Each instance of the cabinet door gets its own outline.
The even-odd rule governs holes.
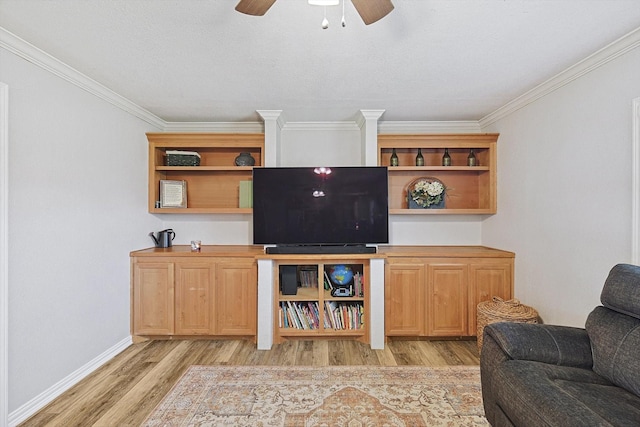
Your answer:
[[[206,263],[181,262],[176,264],[176,286],[175,305],[177,314],[176,319],[175,333],[178,335],[211,334],[212,316],[214,269],[214,264]]]
[[[216,271],[215,333],[219,335],[256,335],[257,297],[257,268],[255,262],[223,262],[217,264]]]
[[[424,306],[425,302],[424,289],[425,285],[424,274],[424,263],[410,263],[396,264],[390,263],[387,267],[387,278],[385,282],[385,329],[386,335],[393,336],[412,335],[410,336],[424,335]]]
[[[477,332],[477,305],[481,302],[489,300],[495,296],[507,300],[512,298],[513,281],[512,277],[513,273],[513,261],[496,262],[492,260],[484,263],[479,262],[470,264],[469,269],[469,305],[468,309],[469,313],[469,334],[474,336]]]
[[[173,263],[162,262],[164,263],[134,263],[133,270],[133,290],[132,309],[133,313],[132,326],[133,335],[169,335],[174,333],[174,267]]]
[[[427,305],[428,309],[427,316],[427,336],[462,336],[467,335],[467,309],[468,305],[467,294],[467,264],[444,264],[430,263],[427,267]]]

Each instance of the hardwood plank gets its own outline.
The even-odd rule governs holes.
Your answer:
[[[450,365],[462,365],[464,364],[461,358],[458,354],[453,348],[450,341],[440,341],[438,342],[434,342],[433,344],[436,350],[446,362],[445,364]]]
[[[206,351],[203,355],[199,363],[203,365],[218,365],[231,364],[234,354],[241,343],[241,341],[235,340],[216,340],[210,341]]]
[[[314,348],[313,352],[312,365],[317,366],[329,366],[329,346],[327,340],[314,340],[313,343]]]
[[[292,339],[275,346],[270,350],[257,350],[255,344],[248,340],[165,340],[149,341],[133,344],[19,426],[55,427],[60,426],[138,426],[175,384],[189,365],[282,365],[286,366],[375,365],[391,366],[402,365],[436,366],[455,365],[479,365],[476,340],[456,341],[390,340],[383,350],[371,350],[368,345],[353,340],[298,340]]]
[[[378,360],[380,366],[397,366],[396,359],[395,361],[394,355],[389,346],[385,346],[385,348],[381,350],[374,350],[376,356]]]
[[[67,423],[65,414],[85,414],[84,402],[92,402],[91,412],[95,414],[100,412],[97,402],[101,405],[115,404],[122,396],[118,391],[127,389],[127,384],[145,375],[147,370],[142,366],[138,366],[135,371],[123,376],[118,379],[118,374],[128,365],[135,365],[137,360],[144,356],[147,343],[138,345],[132,345],[106,364],[70,389],[64,395],[66,399],[58,399],[54,401],[38,413],[39,417],[30,419],[21,425],[28,426],[38,426],[42,425],[53,426],[59,425],[63,426]],[[43,417],[47,418],[56,417],[44,422]],[[89,421],[90,415],[86,415],[85,421]]]
[[[282,343],[276,346],[270,351],[274,351],[273,356],[268,364],[271,365],[280,365],[282,366],[295,365],[296,355],[298,347],[298,340],[287,340]]]
[[[313,358],[314,348],[313,341],[309,340],[310,341],[300,341],[298,345],[298,350],[296,353],[296,360],[295,365],[313,365]]]
[[[180,377],[187,367],[196,363],[201,352],[205,351],[208,345],[207,341],[182,341],[140,381],[135,384],[124,396],[92,425],[109,427],[114,426],[138,426],[150,411],[154,408]],[[67,425],[78,425],[75,421]]]

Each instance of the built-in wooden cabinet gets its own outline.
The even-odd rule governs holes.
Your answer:
[[[468,284],[467,275],[468,267],[466,263],[453,260],[441,259],[435,259],[427,261],[426,268],[427,272],[426,293],[426,306],[425,315],[427,336],[460,336],[469,335],[467,326],[468,312]]]
[[[216,262],[215,313],[215,325],[214,334],[219,335],[256,335],[257,294],[257,279],[256,262],[252,259],[230,259]]]
[[[252,181],[252,168],[264,166],[264,134],[195,133],[148,133],[147,138],[149,143],[148,190],[148,208],[150,213],[252,213],[251,207],[240,207],[240,186],[242,181]],[[187,203],[186,208],[172,207],[158,207],[157,204],[160,200],[160,180],[179,181],[186,181]],[[166,155],[167,150],[194,151],[200,155],[199,166],[167,166]],[[236,166],[235,159],[243,152],[249,153],[255,160],[255,166]]]
[[[386,255],[387,262],[385,272],[385,336],[459,337],[464,336],[476,336],[477,320],[477,304],[497,296],[507,300],[513,297],[513,271],[515,255],[511,252],[477,246],[391,246],[380,248],[380,253]]]
[[[345,255],[319,255],[275,255],[274,272],[275,295],[274,308],[274,342],[279,343],[289,338],[316,337],[352,338],[369,344],[369,297],[370,255],[349,254]],[[344,266],[350,270],[353,277],[347,284],[350,294],[343,296],[333,296],[329,285],[331,270],[336,266]],[[287,285],[283,283],[283,269],[294,268],[296,285],[293,294],[287,290]],[[338,286],[332,282],[332,286]]]
[[[391,214],[495,214],[497,209],[497,145],[498,134],[379,134],[377,143],[378,165],[389,166],[389,206]],[[412,183],[419,178],[435,178],[441,181],[446,188],[445,195],[445,206],[441,209],[410,209],[407,197],[407,193]],[[416,167],[416,158],[419,149],[424,159],[424,165]],[[451,159],[450,166],[443,166],[443,158],[446,149]],[[395,151],[398,160],[398,166],[391,166],[391,157]],[[473,166],[468,166],[468,158],[472,150],[475,161]]]
[[[174,333],[174,311],[174,264],[150,259],[149,262],[138,263],[132,262],[132,334],[149,335],[170,335]]]
[[[214,290],[216,263],[204,261],[177,261],[173,263],[175,272],[175,287],[174,291],[176,316],[174,334],[179,335],[202,335],[213,334],[215,326],[212,317],[215,309],[214,304],[215,299],[213,294]]]
[[[387,261],[385,272],[385,335],[398,336],[420,336],[425,335],[424,313],[426,304],[425,292],[425,264],[415,259],[393,259]]]
[[[477,305],[481,302],[491,300],[493,296],[497,296],[507,300],[513,298],[513,276],[514,272],[513,259],[492,259],[475,259],[469,265],[469,274],[468,278],[469,286],[469,311],[476,314]],[[468,329],[470,333],[474,333],[477,329],[477,315],[471,315],[469,319]]]
[[[151,248],[131,253],[132,277],[131,329],[133,337],[204,336],[256,336],[257,288],[257,268],[255,256],[263,251],[261,247],[245,246],[203,246],[201,252],[191,252],[190,246],[176,246],[169,248]]]
[[[349,338],[373,345],[376,335],[376,346],[382,346],[385,337],[474,337],[477,332],[477,304],[496,296],[507,300],[513,298],[514,253],[480,246],[380,246],[377,254],[265,254],[260,246],[203,246],[201,252],[191,252],[190,246],[179,245],[169,248],[151,248],[131,252],[131,329],[134,339],[203,336],[219,337],[242,336],[254,339],[259,332],[257,260],[270,261],[269,278],[262,283],[268,285],[268,317],[262,317],[270,342],[279,343],[291,338]],[[348,296],[334,296],[325,285],[325,280],[335,265],[346,265],[358,280],[349,282],[353,289]],[[286,286],[282,277],[283,268],[293,272],[294,290]],[[296,323],[291,310],[299,310],[295,315],[302,323]],[[384,310],[384,322],[377,321]]]

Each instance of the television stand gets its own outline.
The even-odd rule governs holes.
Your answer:
[[[267,247],[265,251],[268,254],[372,254],[376,253],[377,249],[378,248],[364,245],[278,245],[280,246]]]

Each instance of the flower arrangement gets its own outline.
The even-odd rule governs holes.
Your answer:
[[[433,178],[420,178],[409,189],[409,199],[415,202],[419,206],[423,208],[438,207],[442,207],[443,205],[446,189],[443,183],[437,179]]]

